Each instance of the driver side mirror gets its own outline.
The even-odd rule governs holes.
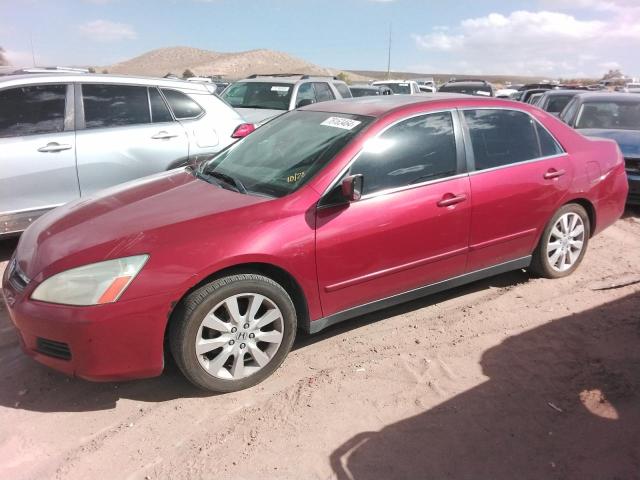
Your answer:
[[[300,108],[309,105],[313,104],[316,102],[312,99],[302,99],[298,101],[296,105],[296,108]]]
[[[344,198],[351,202],[360,200],[362,196],[363,186],[363,174],[358,174],[356,175],[351,175],[344,178],[341,183],[341,190]]]

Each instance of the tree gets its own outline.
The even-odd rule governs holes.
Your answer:
[[[187,68],[183,73],[182,76],[185,79],[194,77],[195,75],[191,70]]]
[[[8,61],[5,54],[5,50],[1,47],[0,48],[0,66],[8,65]]]
[[[620,70],[621,69],[610,69],[607,73],[603,75],[602,80],[608,80],[624,78],[624,76]]]
[[[89,67],[88,70],[89,73],[96,73],[96,71],[94,67]]]
[[[107,74],[109,73],[107,69],[103,69],[101,73],[103,74]]]
[[[348,74],[344,72],[340,72],[337,76],[338,79],[345,82],[345,83],[349,83],[349,76]]]

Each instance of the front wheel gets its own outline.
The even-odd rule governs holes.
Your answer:
[[[262,381],[275,371],[289,352],[294,341],[297,321],[294,305],[284,288],[270,278],[255,274],[239,274],[220,278],[194,291],[186,297],[172,322],[170,330],[170,347],[175,360],[182,373],[195,385],[203,389],[218,392],[230,392],[250,387]]]
[[[590,235],[590,221],[587,213],[581,205],[575,204],[567,204],[558,210],[547,225],[533,256],[531,267],[532,271],[540,276],[548,278],[560,278],[570,275],[580,264],[586,252]]]

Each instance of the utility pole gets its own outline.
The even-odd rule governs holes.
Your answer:
[[[388,52],[388,56],[387,71],[387,75],[386,79],[389,80],[390,78],[390,74],[391,56],[392,36],[392,23],[390,23],[389,26],[389,31]]]
[[[32,66],[34,67],[36,66],[35,57],[35,53],[33,44],[32,33],[30,29],[29,33],[29,37],[31,50],[32,56]]]

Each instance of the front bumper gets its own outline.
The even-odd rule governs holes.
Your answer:
[[[627,201],[628,204],[635,205],[640,205],[640,174],[627,172],[628,179],[629,183],[629,191]]]
[[[29,290],[18,292],[5,276],[3,283],[3,292],[11,320],[19,332],[20,342],[25,353],[41,363],[66,374],[94,381],[107,381],[143,378],[157,376],[162,372],[164,365],[164,334],[167,321],[176,300],[172,294],[162,294],[109,304],[85,307],[58,305],[30,300],[28,296]]]

